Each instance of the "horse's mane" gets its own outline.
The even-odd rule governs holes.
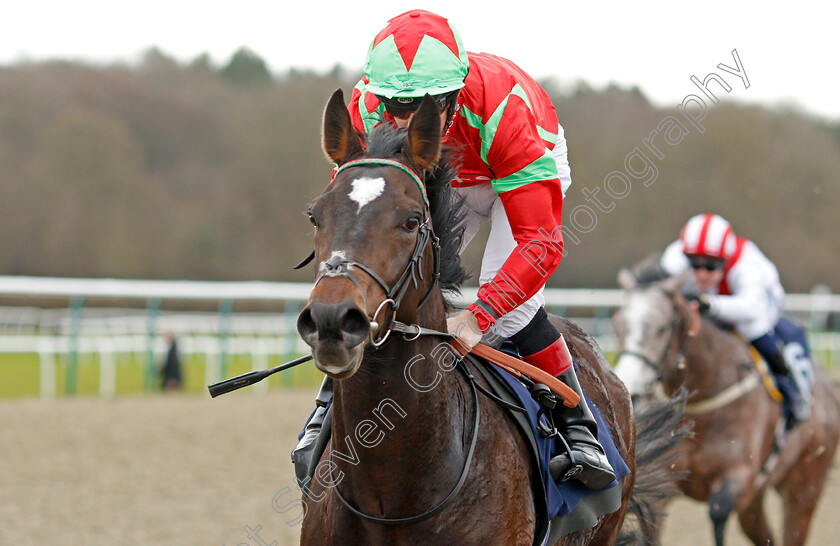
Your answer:
[[[733,335],[734,330],[722,322],[710,317],[706,314],[701,314],[701,321],[703,325],[702,331],[720,338],[719,343],[727,342],[725,343],[735,342],[740,346],[746,347],[746,340],[739,340],[738,335]],[[658,287],[671,301],[680,306],[680,310],[687,305],[684,300],[682,304],[677,304],[678,294],[685,295],[682,289],[682,282],[676,287],[663,287],[662,285],[673,281],[673,277],[669,277],[661,280],[652,281],[647,284],[640,284],[639,288],[643,289],[647,288]],[[679,277],[684,278],[684,275]],[[675,312],[682,312],[678,310]]]
[[[427,176],[425,182],[430,205],[431,219],[434,232],[440,239],[440,276],[439,283],[448,304],[447,292],[450,297],[458,294],[461,285],[469,276],[461,263],[459,252],[464,231],[463,222],[465,214],[462,203],[451,191],[451,182],[456,177],[458,163],[453,150],[445,147],[433,172]],[[406,142],[406,130],[392,127],[387,124],[381,124],[366,135],[367,149],[363,157],[378,158],[390,158],[399,157],[401,161],[409,163],[402,150]]]
[[[640,286],[648,286],[653,284],[668,277],[668,273],[660,266],[661,252],[656,252],[648,255],[637,263],[633,265],[630,269],[635,278],[635,282]]]

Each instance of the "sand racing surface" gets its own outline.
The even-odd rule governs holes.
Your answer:
[[[179,394],[126,397],[110,400],[82,397],[46,401],[34,400],[0,400],[0,545],[247,545],[270,544],[298,544],[300,508],[289,455],[304,420],[313,409],[313,390],[274,390],[266,394],[232,393],[213,400],[208,396]],[[663,544],[701,546],[714,544],[706,505],[681,499],[670,506]],[[840,519],[834,513],[840,501],[840,474],[835,463],[815,517],[807,544],[817,546],[840,543]],[[727,528],[727,545],[748,545],[733,517]],[[773,494],[767,502],[772,527],[778,531],[780,515],[778,498]]]

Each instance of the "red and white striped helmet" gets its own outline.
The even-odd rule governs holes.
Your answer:
[[[683,227],[680,237],[684,253],[688,255],[697,255],[715,258],[728,259],[733,255],[736,245],[736,238],[730,225],[724,218],[715,214],[702,214],[692,217]]]

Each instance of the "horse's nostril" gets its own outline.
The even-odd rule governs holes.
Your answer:
[[[351,347],[357,345],[365,340],[369,334],[370,328],[370,323],[367,316],[359,309],[354,307],[347,310],[341,321],[340,327],[343,340]]]
[[[336,304],[325,304],[314,302],[300,312],[297,323],[298,331],[305,342],[310,345],[322,343],[340,343],[348,349],[360,344],[367,339],[370,329],[370,322],[364,311],[351,302],[344,302]]]
[[[300,313],[297,323],[298,330],[302,338],[308,343],[316,341],[318,337],[318,328],[312,316],[311,308],[306,308]]]

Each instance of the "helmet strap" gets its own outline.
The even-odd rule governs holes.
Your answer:
[[[444,137],[448,136],[457,115],[461,107],[460,92],[455,94],[455,98],[447,103],[446,109],[448,115],[443,128],[442,135]]]

